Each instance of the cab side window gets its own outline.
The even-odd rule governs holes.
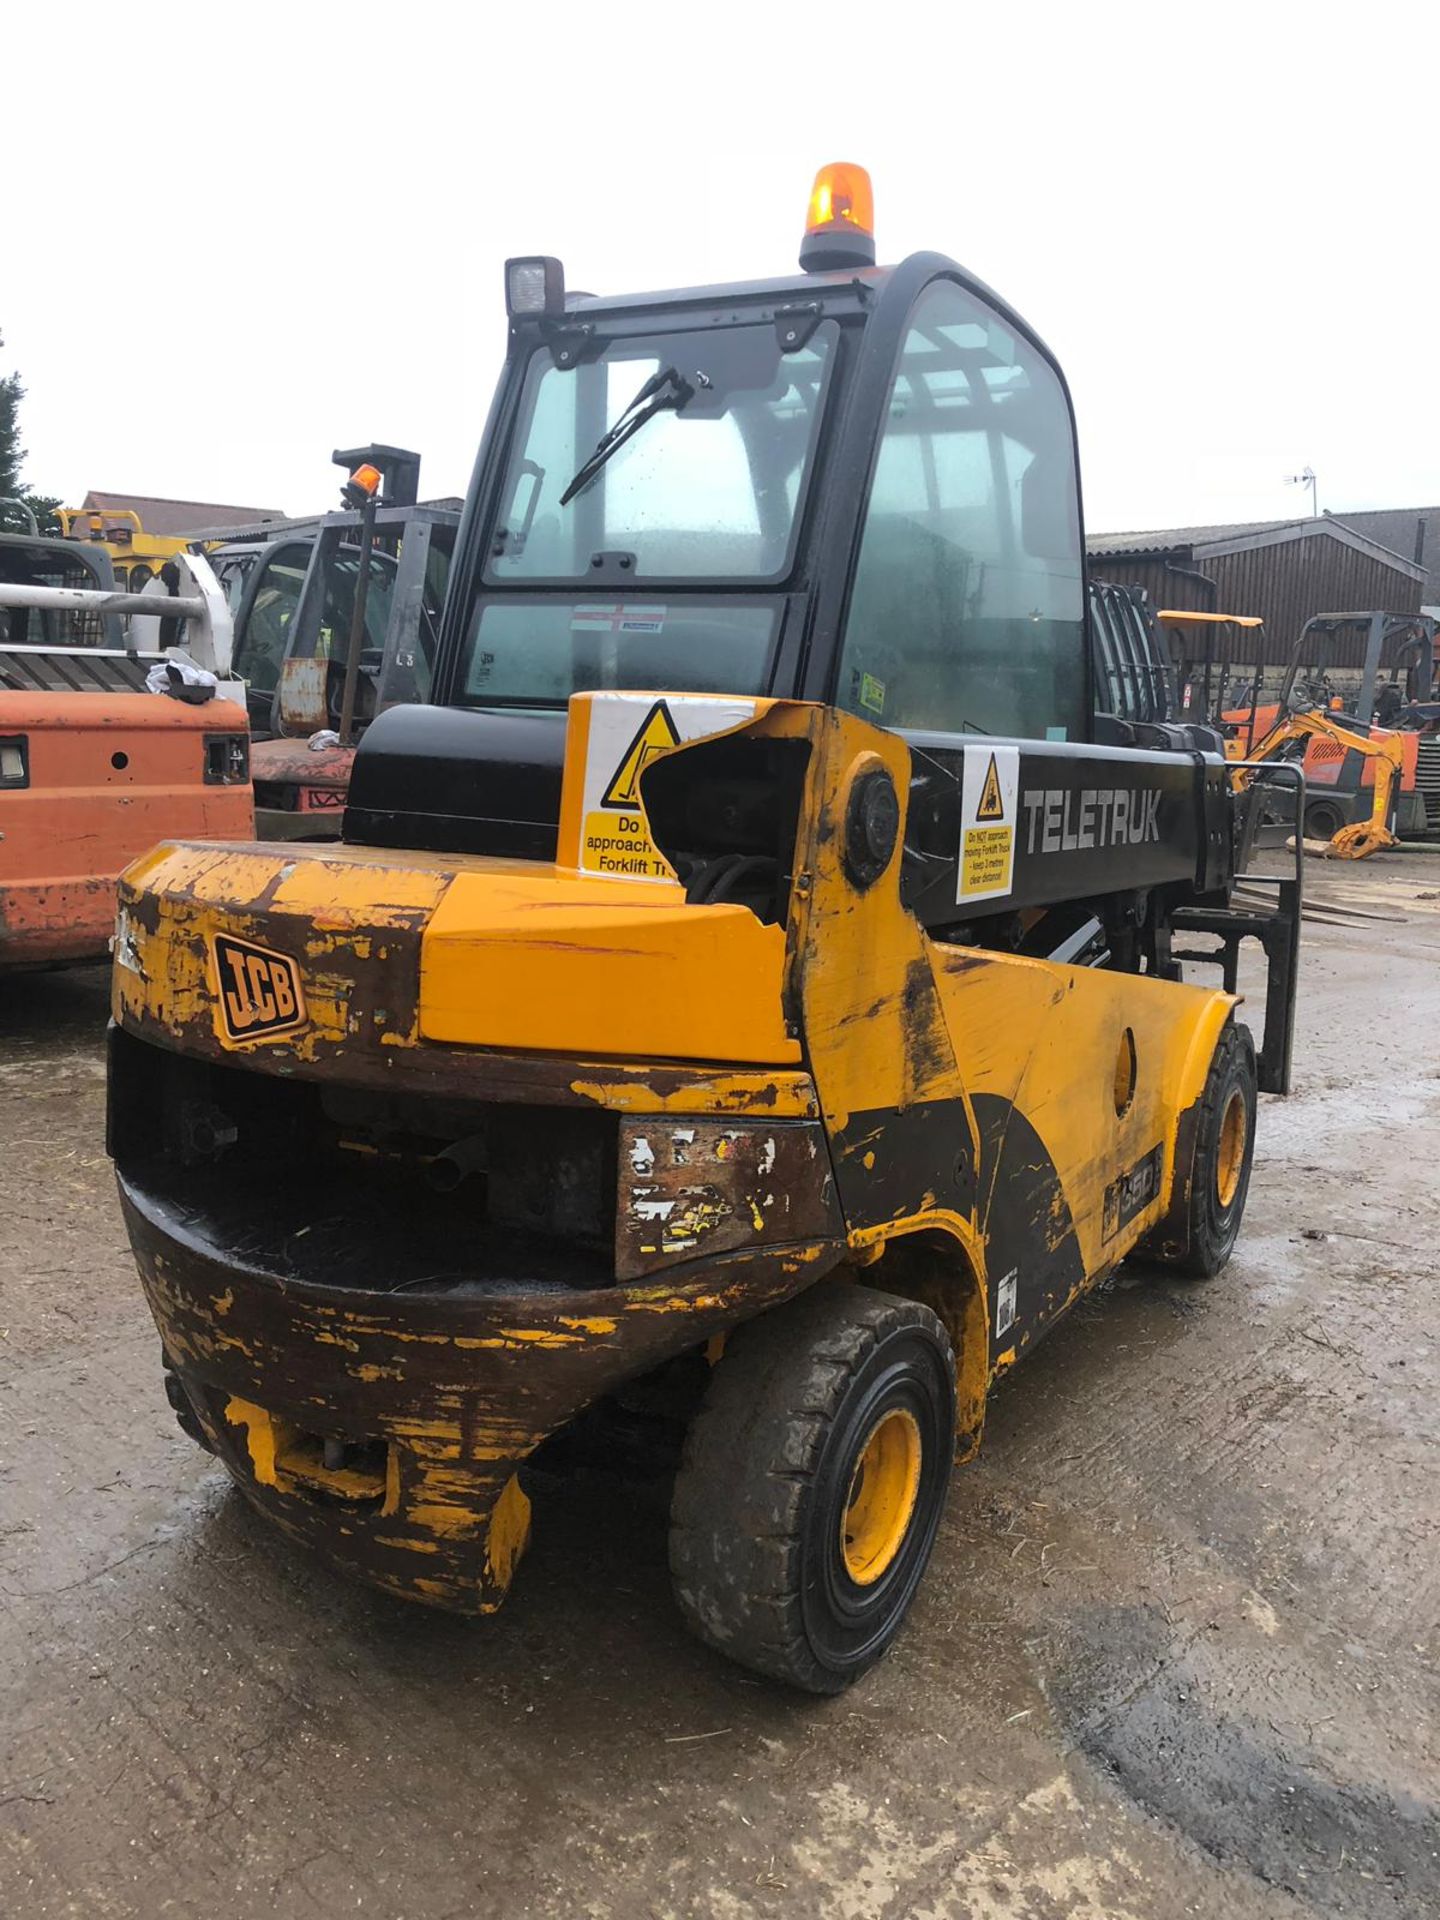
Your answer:
[[[891,727],[1029,737],[1085,738],[1084,590],[1071,418],[1058,377],[1038,349],[954,282],[936,282],[922,294],[911,317],[876,463],[847,619],[836,700],[842,707]]]

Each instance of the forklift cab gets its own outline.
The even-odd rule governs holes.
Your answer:
[[[253,756],[258,830],[264,838],[332,839],[340,830],[357,735],[386,707],[429,697],[440,617],[459,515],[447,505],[417,505],[419,456],[397,448],[373,446],[338,451],[332,458],[350,474],[365,471],[376,498],[369,504],[325,515],[313,529],[286,534],[249,560],[237,621],[236,670],[247,683],[247,700],[257,744]],[[314,737],[341,733],[357,599],[364,602],[352,692],[352,737],[348,743]]]
[[[235,672],[247,682],[247,701],[254,738],[309,734],[336,723],[360,565],[361,512],[346,509],[266,543],[233,541],[214,557],[236,612]],[[332,458],[349,471],[368,464],[381,478],[366,600],[359,711],[362,722],[392,701],[424,698],[457,515],[448,508],[416,506],[420,457],[404,449],[372,445],[338,452]]]
[[[1296,642],[1279,695],[1280,714],[1316,707],[1332,712],[1361,735],[1397,730],[1401,736],[1402,763],[1391,823],[1402,839],[1432,836],[1440,827],[1440,749],[1426,711],[1433,690],[1435,622],[1427,615],[1366,611],[1318,614],[1307,621]],[[1325,837],[1365,818],[1373,800],[1376,763],[1372,757],[1323,742],[1312,742],[1304,756],[1306,782],[1312,791],[1306,810],[1307,833],[1313,838]],[[1344,688],[1332,677],[1343,654],[1353,656],[1355,638],[1363,635],[1358,686]]]
[[[1307,621],[1296,643],[1280,693],[1280,708],[1287,711],[1307,703],[1330,706],[1338,702],[1348,716],[1361,725],[1396,725],[1404,709],[1430,701],[1433,683],[1435,622],[1424,614],[1393,614],[1382,611],[1318,614]],[[1358,687],[1347,697],[1336,693],[1329,677],[1344,641],[1362,630],[1365,638]]]
[[[110,592],[119,591],[110,555],[103,547],[66,539],[0,532],[0,584]],[[18,607],[0,609],[0,646],[91,647],[122,651],[127,643],[120,614],[84,608],[75,611],[52,608]]]
[[[1055,361],[1019,317],[955,264],[922,254],[891,270],[860,266],[729,289],[720,307],[701,290],[622,300],[567,299],[552,281],[538,309],[515,297],[522,276],[512,262],[510,351],[475,478],[446,625],[438,698],[475,712],[520,707],[556,714],[575,691],[663,686],[685,691],[820,698],[898,731],[1083,740],[1089,736],[1084,593],[1074,433],[1068,394]]]
[[[362,559],[357,511],[327,514],[299,566],[294,550],[277,553],[258,579],[242,665],[257,704],[263,704],[266,733],[298,738],[339,725],[348,646]],[[386,706],[429,698],[440,615],[459,514],[444,507],[380,507],[375,513],[375,543],[370,555],[356,708],[357,724],[364,725]]]
[[[549,858],[556,844],[568,701],[576,692],[643,692],[823,700],[958,763],[966,740],[1025,738],[1039,755],[1091,742],[1092,704],[1074,426],[1068,392],[1053,357],[1020,317],[962,268],[938,254],[919,254],[890,269],[849,262],[774,281],[619,298],[567,297],[556,261],[511,261],[507,273],[510,344],[461,523],[429,706],[384,713],[358,753],[345,837]],[[446,791],[443,809],[412,797],[438,779]]]

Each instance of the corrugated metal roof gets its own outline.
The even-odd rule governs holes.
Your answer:
[[[1087,554],[1094,559],[1167,556],[1199,562],[1226,553],[1318,538],[1330,539],[1368,554],[1409,577],[1423,580],[1425,572],[1406,556],[1391,549],[1336,516],[1324,515],[1288,520],[1203,525],[1130,533],[1092,535],[1086,538]]]
[[[1427,592],[1433,597],[1440,588],[1440,505],[1397,509],[1336,512],[1328,516],[1407,559],[1414,559],[1418,524],[1425,523],[1421,562],[1427,573]]]
[[[1100,534],[1087,536],[1087,550],[1095,554],[1159,553],[1262,532],[1277,532],[1290,529],[1310,529],[1317,523],[1308,516],[1303,519],[1211,524],[1142,531]]]

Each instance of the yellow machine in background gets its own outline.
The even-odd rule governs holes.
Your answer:
[[[137,512],[130,509],[58,508],[57,512],[65,538],[88,541],[103,547],[110,556],[118,584],[126,592],[139,592],[155,578],[166,561],[187,549],[188,535],[166,536],[147,533]]]
[[[1405,765],[1404,742],[1398,732],[1378,730],[1364,734],[1342,723],[1342,717],[1309,707],[1284,714],[1246,755],[1251,762],[1289,758],[1288,750],[1297,745],[1323,741],[1373,760],[1374,772],[1372,809],[1369,818],[1340,827],[1328,843],[1330,853],[1339,858],[1360,859],[1400,844],[1390,825]],[[1236,783],[1244,789],[1257,778],[1253,768],[1237,770]]]

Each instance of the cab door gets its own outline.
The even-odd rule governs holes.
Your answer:
[[[1083,559],[1073,425],[1062,379],[1038,342],[957,278],[940,277],[924,285],[908,314],[873,457],[834,680],[835,705],[899,731],[1077,741],[1089,738]]]
[[[246,682],[246,698],[251,727],[257,739],[273,733],[272,713],[282,665],[287,654],[313,541],[292,539],[275,542],[264,551],[246,583],[236,617],[232,671]]]

